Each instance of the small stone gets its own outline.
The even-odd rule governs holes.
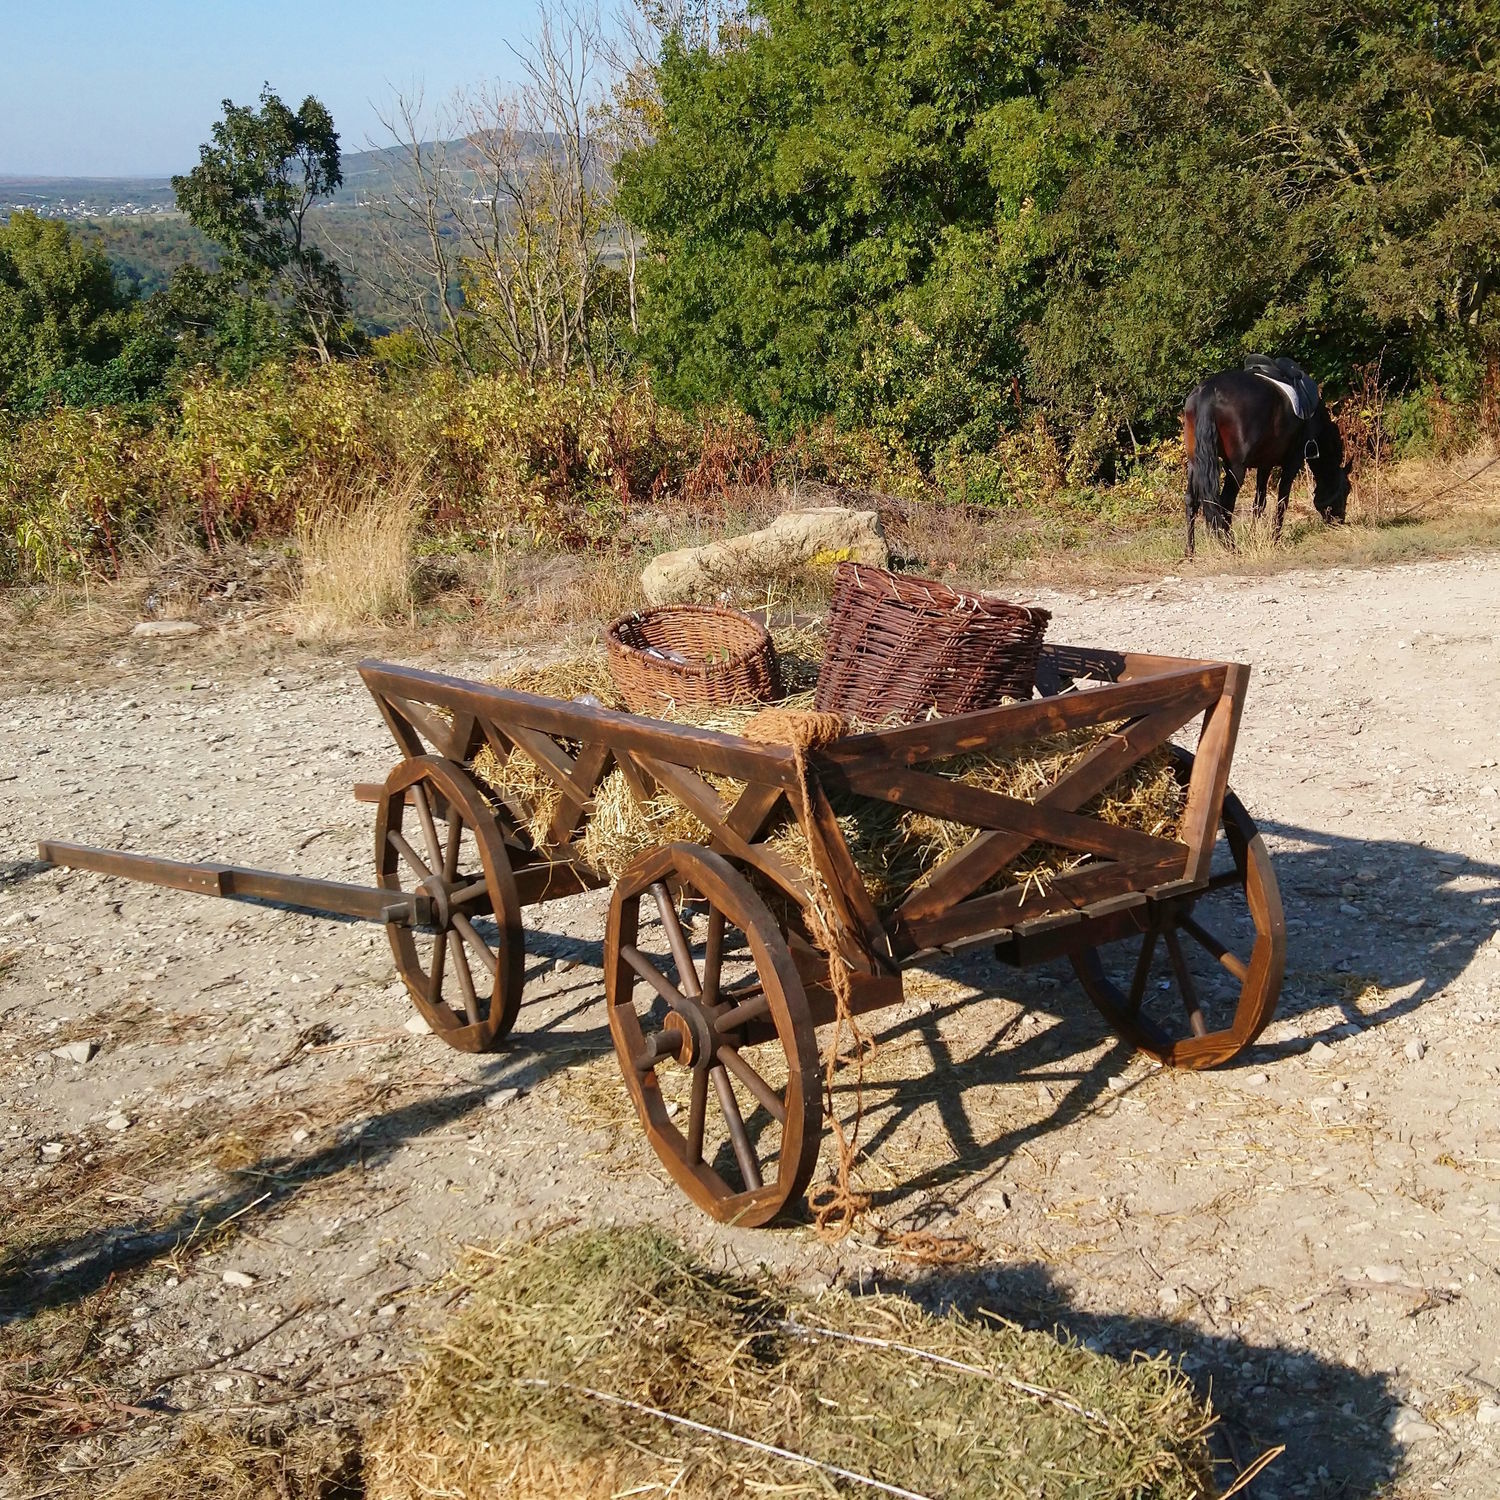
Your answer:
[[[1249,1087],[1259,1087],[1265,1085],[1269,1080],[1268,1074],[1264,1072],[1255,1072],[1244,1076],[1243,1083]]]
[[[143,638],[174,638],[190,636],[200,632],[204,628],[196,622],[182,620],[155,620],[138,622],[132,629],[132,636]]]
[[[1051,1106],[1054,1102],[1054,1095],[1047,1085],[1039,1082],[1036,1086],[1036,1098],[1038,1105],[1045,1108]]]
[[[501,1109],[520,1097],[521,1091],[518,1087],[506,1087],[494,1091],[486,1096],[484,1102],[486,1107],[492,1109]]]
[[[1424,1041],[1418,1037],[1407,1042],[1404,1048],[1404,1054],[1408,1061],[1419,1062],[1424,1058],[1427,1049]]]
[[[1129,1082],[1127,1078],[1122,1075],[1112,1075],[1107,1080],[1107,1084],[1110,1090],[1117,1092],[1122,1092],[1129,1087]]]
[[[667,1102],[665,1109],[666,1113],[669,1118],[674,1118],[680,1113],[681,1107],[676,1100]]]
[[[1339,910],[1341,914],[1347,916],[1355,918],[1361,918],[1364,914],[1360,908],[1346,901],[1340,903]]]
[[[1221,1294],[1215,1297],[1213,1304],[1213,1311],[1216,1317],[1223,1317],[1228,1315],[1231,1309],[1230,1301],[1225,1295]]]
[[[1419,1441],[1440,1435],[1440,1429],[1423,1418],[1419,1412],[1409,1406],[1397,1407],[1388,1420],[1388,1430],[1397,1441],[1405,1444]]]
[[[52,1141],[43,1144],[41,1148],[41,1154],[44,1159],[51,1160],[56,1160],[61,1157],[65,1150],[64,1142]]]
[[[1342,1081],[1333,1081],[1328,1085],[1330,1092],[1335,1095],[1342,1095],[1347,1089],[1347,1084]]]
[[[213,1380],[213,1388],[216,1392],[223,1393],[227,1392],[232,1389],[234,1382],[232,1377],[221,1377]]]
[[[1488,1426],[1500,1424],[1500,1404],[1493,1400],[1487,1399],[1480,1401],[1476,1414],[1476,1419],[1479,1424]]]
[[[419,1014],[413,1014],[404,1024],[404,1029],[414,1035],[422,1035],[431,1033],[431,1027],[425,1018]]]
[[[556,972],[560,974],[565,974],[570,972],[578,966],[578,961],[570,957],[565,957],[557,960],[555,967]]]
[[[1379,1284],[1393,1284],[1402,1282],[1405,1278],[1404,1273],[1399,1266],[1387,1263],[1367,1266],[1364,1270],[1364,1279]]]
[[[1164,1310],[1169,1311],[1175,1310],[1179,1306],[1181,1299],[1180,1293],[1174,1286],[1164,1285],[1159,1289],[1157,1297],[1158,1303]]]
[[[377,1309],[377,1317],[384,1319],[395,1318],[398,1309],[394,1303],[389,1303],[382,1306]]]
[[[247,1289],[255,1286],[255,1278],[248,1273],[238,1270],[227,1270],[222,1275],[222,1281],[225,1285],[236,1288]]]
[[[1334,1054],[1332,1049],[1326,1042],[1318,1041],[1312,1046],[1308,1054],[1310,1060],[1319,1063],[1324,1063],[1332,1060]]]
[[[105,1123],[107,1129],[113,1132],[120,1132],[129,1128],[131,1124],[130,1118],[121,1113],[117,1113],[110,1116]]]
[[[91,1040],[83,1040],[68,1043],[52,1049],[52,1055],[60,1059],[80,1064],[87,1063],[98,1050],[98,1042]]]
[[[306,1141],[309,1137],[309,1131],[305,1128],[300,1128],[293,1132],[291,1139],[294,1144],[300,1144]]]

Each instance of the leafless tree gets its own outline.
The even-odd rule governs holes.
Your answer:
[[[431,350],[472,369],[477,361],[496,362],[530,375],[580,367],[597,375],[601,286],[613,253],[612,179],[599,124],[611,79],[600,14],[585,3],[557,0],[543,9],[535,41],[515,51],[522,78],[516,87],[484,86],[458,94],[431,119],[424,119],[421,97],[399,96],[384,125],[396,143],[401,166],[395,183],[372,206],[386,250],[391,289],[411,306],[420,335]]]

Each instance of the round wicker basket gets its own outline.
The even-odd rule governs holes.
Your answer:
[[[948,716],[992,706],[1004,699],[1029,699],[1032,695],[1038,658],[1050,614],[1047,610],[1016,605],[992,595],[959,593],[937,581],[895,574],[846,560],[836,568],[825,659],[819,677],[815,708],[873,722],[911,721],[933,714]]]
[[[668,704],[721,706],[767,702],[782,696],[782,683],[774,646],[766,629],[752,617],[720,606],[663,605],[619,618],[610,625],[605,638],[610,674],[630,710],[649,713]]]

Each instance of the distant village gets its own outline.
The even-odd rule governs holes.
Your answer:
[[[30,210],[42,218],[83,219],[118,216],[167,215],[176,213],[175,207],[156,203],[143,204],[127,201],[105,205],[96,200],[82,199],[71,201],[65,199],[47,200],[31,200],[0,203],[0,209],[7,213],[23,210]]]

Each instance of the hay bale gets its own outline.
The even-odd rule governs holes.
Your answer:
[[[973,828],[860,795],[838,795],[832,802],[854,862],[877,908],[890,911],[924,883],[935,868],[974,837]],[[614,880],[639,854],[674,841],[704,842],[708,829],[670,795],[637,801],[620,771],[614,769],[601,783],[573,853],[592,871]],[[962,783],[1021,800],[1031,800],[1063,776],[1118,724],[1055,735],[993,755],[965,755],[927,768]],[[1106,823],[1171,838],[1180,826],[1184,797],[1164,749],[1144,759],[1080,811]],[[504,763],[487,746],[472,763],[475,773],[511,805],[527,809],[526,829],[541,847],[561,797],[554,783],[525,754],[513,753]],[[609,707],[622,707],[601,653],[537,668],[524,669],[500,679],[496,685],[568,699],[590,695]],[[821,622],[772,632],[788,693],[779,706],[810,710],[825,639]],[[1040,889],[1086,860],[1085,855],[1037,844],[983,887],[981,893],[1024,884]],[[669,705],[655,718],[738,735],[760,709],[754,705],[723,707]],[[766,833],[771,845],[810,876],[813,868],[806,837],[796,821],[786,815]],[[744,785],[728,778],[709,778],[726,802],[734,802]]]
[[[666,1492],[685,1500],[842,1494],[828,1466],[947,1500],[1055,1493],[1060,1473],[1073,1500],[1194,1500],[1214,1494],[1206,1436],[1215,1419],[1182,1374],[1163,1359],[1121,1363],[1043,1334],[928,1314],[902,1297],[826,1294],[815,1300],[709,1269],[654,1230],[586,1232],[473,1256],[456,1277],[462,1308],[432,1340],[403,1393],[366,1441],[364,1474],[369,1500],[416,1500],[438,1494],[505,1494],[515,1500]],[[676,1418],[791,1451],[801,1463],[685,1426]]]

